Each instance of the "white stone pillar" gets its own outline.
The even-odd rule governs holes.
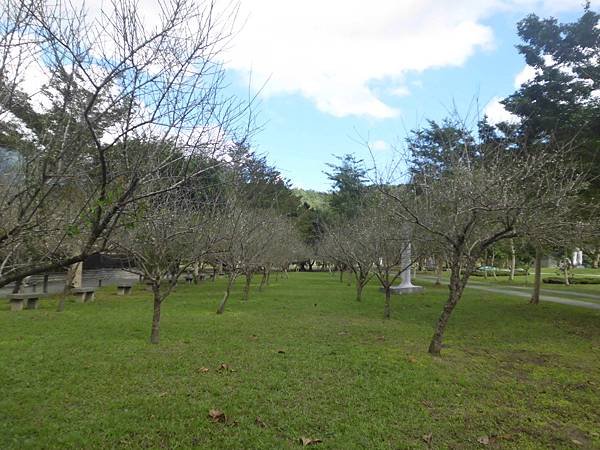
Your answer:
[[[577,253],[577,266],[579,267],[583,266],[583,253],[580,249]]]
[[[76,263],[71,266],[71,270],[73,270],[73,279],[71,285],[71,287],[76,288],[81,288],[82,286],[83,266],[83,262],[79,262],[77,263]]]
[[[424,288],[412,284],[411,275],[412,265],[411,244],[409,241],[402,254],[401,263],[403,268],[402,277],[402,281],[400,285],[392,288],[392,292],[399,293],[406,292],[404,293],[419,292]]]
[[[402,254],[401,262],[403,269],[401,276],[402,278],[402,282],[399,288],[408,288],[413,287],[411,277],[411,246],[410,241],[405,248]]]

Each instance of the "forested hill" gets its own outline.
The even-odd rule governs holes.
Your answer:
[[[293,189],[294,194],[300,197],[301,201],[308,204],[313,210],[324,211],[330,209],[329,203],[331,194],[312,190],[307,190],[296,188]]]

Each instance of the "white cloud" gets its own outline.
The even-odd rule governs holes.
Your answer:
[[[503,122],[513,123],[517,123],[519,119],[514,115],[505,109],[504,105],[500,103],[502,99],[499,97],[495,97],[484,107],[484,114],[488,117],[488,121],[492,124],[497,124]]]
[[[335,116],[364,115],[379,118],[395,117],[399,112],[393,105],[389,105],[370,86],[375,81],[385,81],[400,87],[408,72],[421,72],[427,69],[461,65],[478,50],[491,48],[493,44],[493,30],[482,21],[498,11],[556,11],[566,9],[581,8],[579,0],[456,0],[452,2],[442,2],[434,0],[372,0],[367,3],[361,0],[246,0],[242,5],[240,17],[248,19],[234,42],[227,59],[227,66],[246,74],[252,70],[254,80],[269,80],[264,93],[268,95],[298,93],[313,101],[320,110]]]
[[[370,144],[370,148],[375,151],[386,151],[390,149],[390,146],[386,141],[382,140],[375,140]]]
[[[536,69],[526,64],[522,71],[518,73],[515,77],[514,82],[514,86],[517,90],[523,85],[530,81],[534,79],[536,75]]]
[[[403,85],[394,88],[390,90],[390,94],[395,96],[398,97],[404,97],[410,95],[410,91],[408,87]]]

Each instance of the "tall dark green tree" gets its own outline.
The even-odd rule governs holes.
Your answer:
[[[518,33],[523,43],[517,47],[527,64],[535,70],[535,77],[520,87],[516,92],[503,101],[507,110],[519,117],[521,122],[519,130],[527,146],[544,145],[552,141],[573,146],[578,156],[590,171],[590,187],[586,194],[596,198],[600,190],[600,117],[600,65],[598,59],[600,52],[600,15],[592,10],[588,1],[582,15],[575,22],[561,23],[554,18],[543,19],[534,14],[529,15],[518,23]]]
[[[558,149],[570,148],[588,174],[587,185],[580,195],[582,203],[596,205],[600,190],[600,95],[600,67],[598,59],[600,52],[600,15],[592,10],[588,1],[582,14],[575,22],[561,23],[554,18],[543,19],[534,14],[529,15],[518,23],[518,33],[523,43],[517,47],[528,65],[534,69],[535,76],[502,102],[507,109],[521,120],[516,130],[523,147],[534,151],[553,146]],[[543,241],[537,241],[534,292],[531,302],[538,303],[541,279],[541,264]],[[580,220],[591,223],[590,212],[593,208],[580,208],[577,212],[582,216]]]
[[[363,165],[363,161],[350,154],[342,156],[335,156],[339,163],[328,163],[327,166],[332,170],[325,173],[332,184],[333,191],[330,200],[330,205],[333,213],[341,217],[347,218],[354,217],[359,213],[363,206],[367,190],[366,183],[367,179],[366,174],[366,170]]]

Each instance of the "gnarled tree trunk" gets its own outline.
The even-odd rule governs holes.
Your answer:
[[[451,273],[449,287],[449,297],[438,320],[429,348],[429,353],[436,356],[440,355],[443,344],[443,339],[444,333],[451,315],[461,297],[467,282],[469,275],[472,270],[471,264],[468,264],[461,276],[460,266],[455,259],[451,267]]]
[[[390,319],[391,315],[391,285],[390,283],[386,283],[384,287],[385,294],[384,313],[384,319]]]
[[[259,287],[259,292],[263,292],[262,291],[264,287],[267,283],[268,277],[268,273],[266,269],[267,268],[263,268],[262,276],[261,281]]]
[[[541,269],[542,259],[543,255],[541,250],[538,246],[536,249],[535,259],[534,274],[534,287],[532,295],[530,302],[532,304],[539,304],[540,300],[541,280]]]
[[[228,277],[228,281],[225,293],[223,298],[219,305],[218,309],[217,310],[217,314],[221,314],[224,312],[227,301],[230,295],[231,289],[236,277],[236,275],[232,273],[230,273]]]
[[[152,324],[151,331],[150,339],[150,343],[154,344],[158,344],[160,339],[160,327],[161,309],[162,299],[159,290],[159,286],[153,285],[154,303]]]
[[[245,282],[243,294],[243,301],[248,301],[252,278],[254,273],[250,272],[246,272],[245,275]]]

